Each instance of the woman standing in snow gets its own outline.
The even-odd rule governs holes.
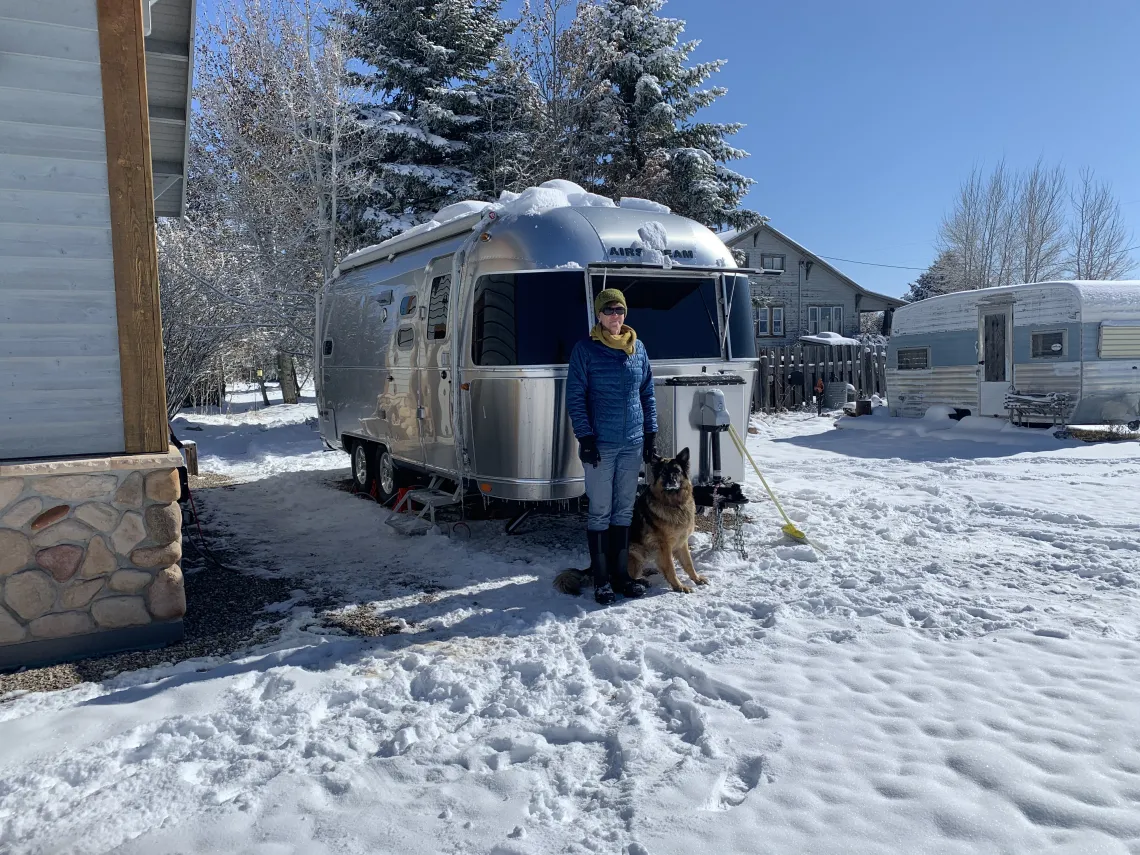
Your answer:
[[[585,471],[586,492],[589,500],[588,541],[597,603],[612,604],[618,591],[628,597],[641,597],[646,589],[642,582],[631,579],[628,572],[629,534],[641,461],[649,462],[655,454],[657,425],[650,359],[633,329],[625,324],[628,303],[619,289],[604,289],[593,301],[597,322],[588,339],[576,344],[571,354],[567,382],[567,405]]]

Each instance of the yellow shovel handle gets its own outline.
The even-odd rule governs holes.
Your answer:
[[[757,465],[733,426],[729,424],[729,433],[737,448],[746,457],[759,478],[765,489],[777,508],[786,523],[790,525],[794,525],[791,520],[785,512]]]

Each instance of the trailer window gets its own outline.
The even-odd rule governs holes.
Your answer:
[[[1140,358],[1140,324],[1123,321],[1112,323],[1101,323],[1100,328],[1100,336],[1098,352],[1101,359],[1135,359]]]
[[[593,276],[593,292],[595,296],[604,288],[619,288],[625,295],[629,311],[628,323],[637,333],[638,339],[643,342],[651,359],[721,359],[721,351],[717,318],[716,277],[597,275]],[[740,313],[745,327],[750,327],[751,311],[746,306]]]
[[[1036,332],[1031,335],[1031,359],[1058,359],[1064,357],[1064,331],[1059,331]]]
[[[407,295],[402,300],[400,306],[400,316],[406,316],[414,313],[416,306],[416,299],[415,295]]]
[[[431,340],[446,339],[446,322],[452,279],[451,274],[437,277],[433,280],[427,318],[427,338]]]
[[[397,346],[401,349],[410,349],[414,342],[414,329],[411,327],[403,327],[398,330],[397,337]]]
[[[567,364],[573,346],[588,335],[584,274],[580,271],[544,271],[546,272],[501,274],[480,277],[474,288],[472,357],[475,365],[488,366]]]
[[[925,347],[919,347],[917,348],[899,348],[896,353],[896,365],[898,370],[925,370],[929,368],[929,349]]]

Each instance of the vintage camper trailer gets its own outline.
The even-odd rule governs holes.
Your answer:
[[[976,415],[1083,424],[1127,423],[1140,417],[1140,281],[1118,282],[1073,281],[1036,283],[952,293],[924,300],[897,310],[888,352],[887,389],[892,415],[918,417],[933,405],[948,405]]]
[[[523,501],[561,500],[584,494],[584,478],[565,404],[565,380],[571,347],[591,329],[593,296],[605,287],[621,287],[629,302],[631,322],[652,358],[659,410],[659,448],[664,455],[698,443],[692,401],[696,389],[722,388],[736,431],[745,434],[755,363],[748,282],[724,244],[706,227],[642,200],[623,200],[620,206],[566,182],[551,182],[503,204],[465,203],[441,211],[433,222],[345,258],[319,298],[316,342],[319,424],[324,441],[351,454],[353,477],[362,488],[374,483],[381,498],[388,498],[410,473],[432,473],[490,496]],[[722,470],[742,482],[744,461],[726,447]]]

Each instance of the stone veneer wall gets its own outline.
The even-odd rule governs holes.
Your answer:
[[[185,600],[181,567],[181,517],[177,468],[183,461],[172,448],[167,454],[141,455],[0,465],[0,668],[30,665],[165,643],[180,639]]]

